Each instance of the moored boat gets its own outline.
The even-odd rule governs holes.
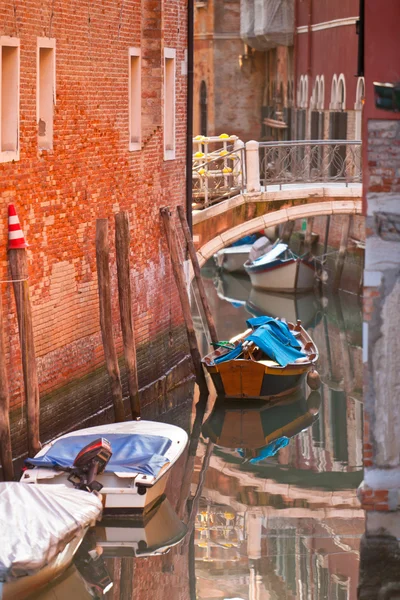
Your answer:
[[[234,272],[245,273],[244,264],[248,259],[252,244],[244,244],[242,245],[224,248],[220,250],[213,256],[217,267],[228,272]]]
[[[203,364],[211,376],[218,395],[230,398],[255,398],[270,399],[290,393],[298,387],[310,371],[315,371],[315,366],[318,359],[318,349],[299,321],[295,324],[265,316],[247,319],[249,329],[228,341],[222,343],[214,350],[203,358]],[[313,388],[319,386],[317,372],[312,375],[306,379]]]
[[[257,288],[279,292],[290,292],[299,291],[304,292],[312,289],[314,285],[315,275],[314,265],[305,257],[300,257],[294,254],[289,248],[287,244],[278,242],[264,255],[252,261],[248,259],[244,264],[244,268],[250,278],[252,285]]]
[[[148,507],[163,494],[172,467],[185,449],[188,439],[186,432],[178,426],[143,420],[139,420],[92,427],[66,434],[44,446],[34,458],[27,460],[27,467],[20,480],[28,484],[62,484],[72,486],[67,469],[71,467],[78,452],[86,445],[101,436],[107,439],[111,446],[112,456],[103,473],[97,475],[96,479],[102,487],[101,493],[104,498],[105,511],[117,512],[122,509],[135,509]]]
[[[102,513],[102,501],[97,495],[59,485],[50,487],[42,485],[26,486],[19,482],[0,483],[0,522],[1,532],[0,555],[0,597],[4,600],[21,600],[41,588],[64,571],[71,562],[89,527],[94,525]]]

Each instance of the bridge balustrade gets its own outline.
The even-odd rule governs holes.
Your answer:
[[[345,185],[362,182],[362,149],[361,142],[357,140],[297,140],[281,142],[262,142],[250,141],[245,144],[235,136],[222,135],[213,137],[196,136],[193,141],[194,146],[193,163],[193,198],[196,208],[204,208],[221,200],[246,192],[258,192],[271,190],[270,186],[279,185],[281,190],[284,185],[323,184],[341,183]]]
[[[287,142],[259,142],[260,178],[260,184],[265,188],[270,185],[281,184],[328,183],[341,182],[346,185],[350,183],[362,183],[361,141],[354,140],[298,140]]]

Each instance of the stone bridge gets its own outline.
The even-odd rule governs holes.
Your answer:
[[[319,184],[311,185],[269,186],[268,190],[263,192],[243,193],[204,209],[193,212],[193,237],[199,259],[200,267],[216,252],[246,235],[293,220],[324,215],[346,214],[351,215],[362,214],[362,185],[356,183],[348,185],[329,183],[323,185]]]

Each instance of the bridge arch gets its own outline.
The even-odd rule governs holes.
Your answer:
[[[286,222],[309,217],[340,214],[346,214],[353,215],[362,213],[362,204],[361,200],[337,200],[331,201],[315,202],[311,204],[306,204],[288,207],[268,213],[246,221],[235,226],[217,235],[205,243],[197,249],[197,254],[200,266],[201,266],[219,250],[228,246],[244,236],[261,231],[268,227],[279,225]]]

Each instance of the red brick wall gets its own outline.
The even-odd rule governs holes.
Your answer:
[[[144,385],[158,377],[166,366],[171,366],[182,354],[181,313],[159,216],[159,208],[164,205],[174,206],[185,202],[185,175],[186,77],[182,72],[182,62],[185,58],[187,18],[186,1],[172,0],[164,4],[157,0],[113,2],[93,0],[89,3],[72,3],[65,0],[44,5],[41,0],[27,0],[15,7],[11,1],[3,2],[0,11],[1,34],[20,38],[20,158],[18,162],[0,164],[0,280],[9,280],[6,248],[7,238],[7,204],[14,202],[28,242],[29,272],[41,393],[46,393],[72,379],[90,372],[104,361],[99,325],[95,247],[95,224],[97,218],[108,218],[113,237],[113,214],[121,210],[129,210],[131,225],[131,259],[136,339],[139,348],[157,337],[157,343],[145,364],[140,365],[140,384]],[[38,151],[36,116],[36,45],[39,35],[56,38],[56,103],[54,115],[54,150]],[[162,102],[163,90],[163,47],[176,48],[176,160],[163,162]],[[128,47],[142,47],[142,150],[129,153],[128,106]],[[12,407],[18,406],[22,397],[22,380],[13,294],[10,284],[2,284]],[[115,260],[112,256],[112,294],[117,346],[121,353],[116,284]]]

